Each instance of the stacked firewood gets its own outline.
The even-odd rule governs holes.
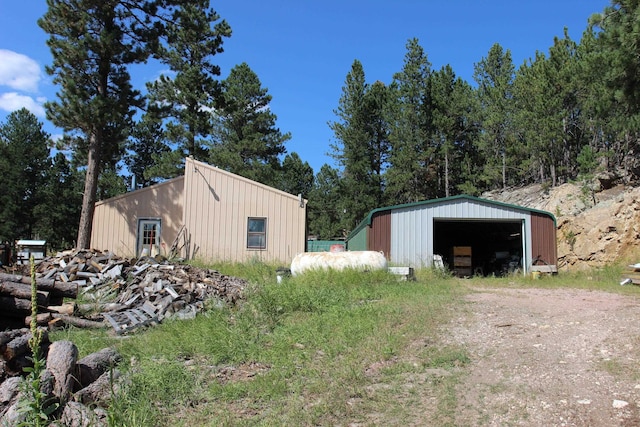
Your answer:
[[[234,304],[240,300],[247,282],[242,279],[224,275],[214,270],[200,268],[148,257],[137,259],[125,259],[108,252],[83,250],[63,252],[54,257],[46,258],[37,264],[36,279],[38,291],[38,324],[53,326],[73,325],[80,327],[113,327],[117,333],[123,333],[141,326],[160,322],[167,317],[190,318],[203,309],[206,301],[213,299],[221,303]],[[5,328],[10,325],[15,327],[27,325],[31,322],[30,276],[14,271],[0,274],[0,324]],[[82,304],[75,304],[75,298],[82,300]]]
[[[78,360],[78,348],[71,341],[49,341],[46,331],[41,331],[41,353],[46,357],[46,369],[40,374],[40,390],[44,396],[45,406],[55,408],[52,415],[64,425],[71,426],[94,426],[107,425],[105,409],[109,400],[117,390],[119,372],[115,367],[121,358],[115,350],[106,348]],[[30,363],[31,352],[28,344],[31,334],[29,329],[0,332],[0,380],[0,425],[17,425],[25,421],[25,414],[21,407],[30,397],[24,394],[22,368]]]
[[[214,270],[173,263],[156,258],[123,259],[107,251],[67,251],[43,260],[36,265],[37,309],[36,323],[41,327],[41,354],[46,357],[46,370],[41,377],[43,391],[51,402],[58,405],[57,417],[63,425],[106,425],[104,406],[108,397],[112,395],[118,373],[114,367],[120,357],[111,349],[106,349],[78,360],[78,349],[69,341],[50,342],[47,331],[52,328],[68,325],[79,327],[112,327],[117,334],[129,332],[141,326],[158,323],[167,318],[192,318],[211,300],[215,305],[236,304],[242,297],[246,284],[245,280],[224,275]],[[30,329],[23,327],[31,324],[31,278],[27,269],[21,270],[17,266],[12,270],[0,271],[0,404],[0,425],[14,425],[20,423],[22,414],[18,409],[20,398],[20,385],[26,373],[24,368],[33,366],[31,351],[28,344],[31,337]]]

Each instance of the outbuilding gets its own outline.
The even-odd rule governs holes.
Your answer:
[[[529,272],[537,270],[557,273],[557,262],[556,221],[554,216],[548,212],[464,195],[373,209],[366,217],[347,237],[347,250],[369,250],[382,251],[390,263],[418,268],[435,266],[441,262],[459,276],[502,274],[515,271]]]
[[[299,196],[293,195],[187,157],[184,175],[152,186],[95,203],[92,233],[92,247],[102,250],[110,250],[121,256],[162,255],[204,260],[242,262],[253,259],[269,262],[289,263],[295,255],[305,250],[306,240],[306,200]]]

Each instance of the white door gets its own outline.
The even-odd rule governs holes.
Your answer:
[[[160,219],[139,219],[138,222],[137,247],[137,256],[154,256],[160,253]]]

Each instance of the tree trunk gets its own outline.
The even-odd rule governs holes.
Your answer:
[[[76,365],[76,372],[75,377],[78,383],[76,388],[81,389],[86,387],[94,382],[101,376],[106,373],[120,362],[122,358],[120,354],[113,348],[104,348],[85,357],[78,361]]]
[[[58,398],[62,407],[68,401],[71,395],[75,381],[75,367],[78,356],[78,350],[72,341],[54,341],[50,346],[47,359],[46,368],[52,374],[54,379],[53,388],[53,394]]]
[[[89,138],[89,142],[87,166],[81,213],[79,224],[76,249],[80,250],[90,248],[93,217],[96,199],[101,160],[100,155],[102,143],[102,135],[100,130],[94,129]]]
[[[507,186],[506,171],[506,149],[502,154],[502,180],[503,190],[506,190]]]
[[[31,299],[31,287],[25,284],[10,282],[0,282],[0,295],[11,296],[16,298],[25,299]],[[37,302],[38,306],[43,307],[49,305],[49,293],[45,291],[37,291]]]
[[[448,155],[448,151],[449,150],[445,149],[445,197],[449,197],[449,166]]]
[[[71,298],[76,298],[78,293],[78,283],[56,281],[52,279],[46,279],[38,278],[36,281],[37,290],[49,292],[51,296]],[[5,281],[30,285],[32,279],[28,276],[5,274],[7,273],[0,273],[0,281]]]
[[[3,315],[16,316],[22,316],[31,314],[32,307],[31,304],[31,299],[25,299],[7,296],[0,296],[0,305],[3,309]]]

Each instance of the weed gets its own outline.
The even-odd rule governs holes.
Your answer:
[[[37,298],[37,289],[35,271],[35,265],[33,255],[31,255],[30,260],[31,292],[31,318],[30,327],[31,337],[28,342],[32,354],[31,359],[33,363],[33,367],[25,367],[23,370],[27,372],[27,376],[21,384],[21,398],[19,401],[19,411],[23,417],[22,422],[18,425],[25,426],[43,427],[49,425],[50,421],[50,416],[55,412],[58,407],[57,403],[48,401],[46,393],[41,390],[41,376],[46,367],[46,362],[41,351],[42,335],[42,331],[37,326],[37,315],[38,311]]]

